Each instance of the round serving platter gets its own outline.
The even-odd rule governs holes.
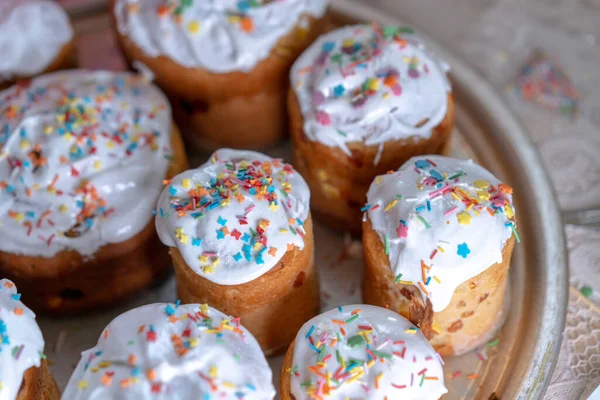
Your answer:
[[[504,316],[505,324],[480,350],[463,356],[445,359],[445,378],[449,393],[443,400],[472,399],[542,399],[557,360],[565,319],[568,287],[565,245],[561,221],[550,183],[534,148],[523,129],[488,83],[470,67],[442,46],[427,38],[419,28],[419,33],[436,53],[450,65],[456,108],[456,126],[452,143],[452,154],[457,157],[474,159],[492,171],[501,179],[514,187],[521,243],[515,247],[510,274],[510,300]],[[141,305],[156,302],[174,302],[176,298],[175,282],[173,277],[116,308],[79,317],[55,319],[39,316],[39,321],[46,340],[46,354],[59,387],[64,388],[79,358],[80,352],[93,346],[105,325],[122,312]],[[322,310],[327,310],[336,306],[361,302],[362,252],[359,242],[333,232],[317,222],[315,226],[316,262],[321,276]],[[107,37],[101,33],[109,29],[106,1],[86,0],[80,8],[72,1],[69,11],[75,20],[77,34],[100,38]],[[375,22],[386,25],[403,25],[397,19],[387,16],[367,5],[350,0],[333,0],[331,18],[336,25],[358,22]],[[265,152],[289,160],[290,147],[288,143]],[[269,358],[277,388],[282,356]],[[192,165],[197,165],[207,158],[207,154],[189,154]],[[96,67],[99,63],[91,62],[82,59],[82,67]],[[102,65],[114,65],[119,63],[106,62]]]

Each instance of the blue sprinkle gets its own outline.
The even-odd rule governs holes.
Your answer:
[[[364,212],[370,209],[371,207],[371,205],[369,204],[367,204],[361,208],[361,212]]]
[[[202,242],[202,239],[198,238],[192,238],[192,245],[198,247],[196,246],[200,246]]]
[[[343,312],[342,306],[338,306],[338,310],[339,312]]]
[[[310,346],[312,350],[313,349],[315,352],[320,353],[320,351],[311,343],[309,343],[309,348]]]
[[[431,164],[426,160],[418,160],[415,162],[415,166],[419,169],[424,169],[430,166]]]
[[[457,250],[457,254],[462,257],[465,258],[469,255],[471,251],[466,243],[461,243],[463,244],[459,244]]]
[[[255,258],[256,264],[261,265],[259,264],[264,264],[264,261],[261,255],[257,255]]]
[[[423,205],[416,207],[415,210],[416,212],[420,212],[424,210],[426,207]]]
[[[223,219],[220,215],[217,222],[222,226],[225,226],[227,224],[227,220]]]
[[[328,52],[332,51],[335,47],[335,42],[325,42],[322,47],[322,49],[324,52]]]
[[[333,90],[333,93],[335,97],[340,97],[344,94],[345,90],[344,86],[340,84],[336,86],[335,86]]]
[[[303,222],[298,218],[296,218],[297,224],[302,226],[303,224]]]
[[[430,213],[431,211],[431,204],[429,200],[427,200],[427,209]]]
[[[243,257],[240,252],[239,252],[234,255],[233,256],[234,260],[237,262],[239,262]]]
[[[437,181],[441,181],[443,180],[443,176],[437,171],[432,169],[430,172],[430,175],[436,179]]]
[[[174,196],[177,192],[177,190],[174,186],[170,186],[169,190],[170,194]]]
[[[242,240],[247,243],[251,238],[251,237],[248,233],[244,233],[243,237],[242,235]]]
[[[12,300],[19,301],[21,297],[21,295],[22,294],[19,293],[11,295]]]
[[[309,338],[311,336],[315,329],[315,327],[313,324],[310,329],[306,335],[305,334],[305,338]]]
[[[172,316],[175,312],[175,311],[171,306],[170,304],[167,304],[165,308],[165,312],[168,316]]]
[[[222,230],[218,230],[216,231],[217,233],[217,239],[224,239],[225,236],[223,231]]]

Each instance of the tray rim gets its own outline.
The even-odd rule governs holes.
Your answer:
[[[540,323],[537,337],[529,347],[534,357],[529,362],[524,375],[520,377],[512,373],[508,378],[507,385],[517,389],[518,398],[529,399],[541,399],[546,391],[558,359],[565,324],[568,298],[568,273],[566,244],[561,216],[554,192],[546,171],[536,150],[524,128],[489,82],[464,61],[445,46],[430,37],[419,26],[418,33],[427,43],[430,48],[451,66],[453,85],[477,88],[466,91],[469,96],[489,112],[488,119],[502,130],[517,158],[531,167],[522,171],[529,182],[536,182],[536,190],[532,191],[540,214],[546,216],[541,221],[538,231],[541,238],[531,245],[541,244],[541,262],[548,272],[545,277],[543,293],[546,301],[543,305],[542,314],[538,316]],[[332,10],[357,19],[377,21],[386,24],[403,24],[402,19],[387,15],[368,4],[350,0],[332,0]]]

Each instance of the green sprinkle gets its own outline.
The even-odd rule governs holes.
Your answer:
[[[487,347],[494,347],[499,344],[500,340],[498,339],[496,339],[492,341],[488,343],[487,342]]]
[[[400,27],[397,29],[398,33],[414,34],[414,30],[411,28],[407,27]]]
[[[325,355],[325,346],[322,346],[320,350],[319,354],[317,358],[317,362],[321,362]]]
[[[293,369],[290,370],[290,375],[291,375],[298,371],[299,368],[297,364]]]
[[[510,225],[513,233],[518,244],[519,242],[520,244],[520,238],[517,231],[516,230],[515,226],[512,222]]]
[[[359,335],[356,335],[348,339],[348,345],[351,347],[357,347],[362,346],[365,342],[365,338]]]
[[[420,221],[424,224],[427,229],[431,228],[430,227],[429,223],[421,216],[419,215],[417,216]]]
[[[39,353],[39,354],[42,359],[46,360],[47,358],[47,356],[42,352]]]
[[[386,255],[389,255],[389,243],[387,235],[384,235],[385,252]]]
[[[580,291],[583,296],[587,298],[589,298],[591,297],[593,293],[593,289],[591,287],[587,286],[583,286]]]
[[[342,363],[341,359],[341,355],[338,348],[337,350],[336,348],[336,358],[338,363],[340,364]]]
[[[354,321],[359,318],[359,314],[356,314],[350,318],[344,322],[349,323],[350,323]]]
[[[452,180],[457,178],[465,174],[464,171],[461,171],[449,177],[448,180]]]
[[[399,195],[396,195],[396,198],[400,200],[401,199],[405,196],[401,195],[397,194]]]
[[[234,357],[236,361],[240,362],[241,361],[241,357],[236,353],[234,353]]]
[[[301,385],[301,386],[306,387],[311,387],[312,385],[310,381],[304,381],[306,382],[302,382]]]
[[[402,273],[401,273],[397,275],[394,281],[394,284],[397,284],[401,279],[403,275]]]
[[[297,236],[297,233],[295,229],[290,225],[289,228],[295,236],[296,234]]]
[[[129,342],[128,340],[128,345],[134,345],[135,344],[134,340],[130,340]]]
[[[425,379],[425,375],[423,372],[422,376],[421,381],[419,386],[422,387]]]
[[[339,129],[335,130],[337,131],[337,133],[345,137],[347,137],[347,134],[343,131]]]
[[[390,359],[392,358],[391,354],[385,353],[386,352],[381,352],[376,350],[372,350],[372,353],[378,357],[383,358]]]
[[[257,236],[256,232],[251,228],[249,228],[250,232],[252,236]]]
[[[383,35],[385,38],[389,38],[394,36],[397,33],[398,29],[397,27],[393,26],[385,26],[383,29]]]

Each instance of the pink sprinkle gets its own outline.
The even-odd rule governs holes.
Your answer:
[[[458,208],[459,207],[455,206],[454,207],[444,213],[445,216],[448,216],[454,213]]]
[[[253,204],[251,205],[245,209],[245,213],[246,215],[250,213],[255,207],[255,205]]]
[[[203,256],[212,257],[217,255],[217,253],[215,252],[203,252],[202,254]]]
[[[319,123],[324,126],[327,126],[331,124],[331,118],[329,114],[323,111],[318,111],[316,115],[316,118]]]

